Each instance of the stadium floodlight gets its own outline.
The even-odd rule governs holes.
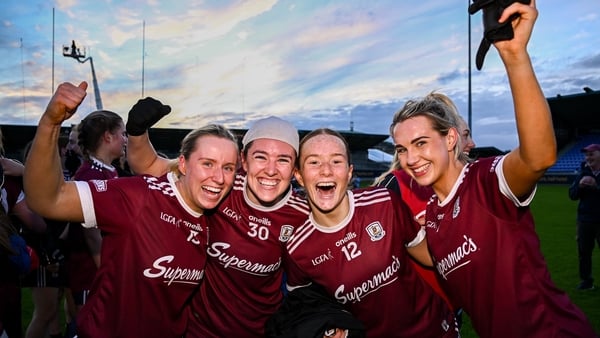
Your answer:
[[[86,51],[85,47],[82,48],[77,46],[73,39],[71,45],[63,45],[63,56],[68,57],[74,58],[80,63],[84,63],[89,60],[91,65],[91,68],[93,83],[96,105],[97,110],[103,110],[102,102],[96,76],[93,62],[93,58],[91,56],[86,58]]]

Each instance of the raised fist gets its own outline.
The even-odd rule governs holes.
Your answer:
[[[129,135],[136,136],[142,135],[144,133],[164,116],[171,112],[171,107],[168,105],[164,105],[159,101],[150,97],[145,98],[140,100],[133,106],[129,112],[126,126],[126,130]]]

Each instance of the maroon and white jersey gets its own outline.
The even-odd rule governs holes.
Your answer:
[[[572,304],[567,295],[556,287],[552,281],[540,248],[540,243],[535,231],[533,218],[528,207],[535,191],[524,201],[519,201],[510,190],[505,180],[502,170],[503,157],[491,157],[466,165],[446,200],[440,203],[436,196],[432,197],[426,213],[426,224],[427,238],[441,285],[455,306],[464,308],[471,319],[474,328],[481,337],[595,337],[592,329],[582,311]]]
[[[292,194],[291,188],[281,201],[270,207],[257,205],[249,200],[245,189],[246,179],[245,175],[238,174],[231,192],[219,206],[217,212],[206,218],[210,227],[210,240],[205,278],[198,293],[192,301],[192,314],[187,335],[191,337],[264,337],[264,327],[266,320],[281,306],[282,296],[281,290],[283,269],[281,260],[285,250],[285,243],[295,228],[304,223],[309,213],[309,207],[305,200]]]
[[[67,243],[69,254],[66,262],[66,266],[68,279],[67,284],[73,292],[82,292],[90,290],[92,284],[97,271],[97,267],[89,248],[86,242],[83,229],[79,223],[70,223],[67,239]],[[74,180],[81,181],[114,179],[118,177],[118,173],[113,166],[109,166],[91,156],[90,159],[83,162],[72,179]]]
[[[80,337],[182,337],[189,317],[189,308],[186,302],[203,279],[208,233],[202,217],[186,205],[175,185],[176,177],[170,173],[161,177],[139,176],[106,180],[95,180],[87,182],[76,181],[87,227],[99,226],[104,234],[101,255],[102,263],[96,275],[89,298],[77,318],[78,333]]]
[[[95,158],[90,156],[90,159],[83,162],[74,175],[72,179],[79,181],[86,181],[94,179],[110,179],[118,177],[118,173],[115,167],[111,165],[107,165]]]
[[[339,302],[346,305],[347,309],[366,326],[368,337],[457,337],[453,314],[440,296],[418,275],[411,264],[405,246],[413,246],[424,240],[424,231],[417,226],[405,204],[394,194],[383,188],[367,188],[348,192],[350,212],[344,221],[334,227],[324,227],[317,224],[311,215],[306,223],[296,230],[287,244],[289,256],[286,265],[288,269],[288,289],[309,284],[311,281],[321,285]]]

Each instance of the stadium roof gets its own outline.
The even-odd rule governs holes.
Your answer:
[[[153,128],[149,130],[150,138],[155,145],[159,144],[166,148],[178,150],[182,139],[190,130],[186,129]],[[390,136],[381,134],[368,134],[351,131],[338,131],[347,141],[352,151],[357,151],[366,150],[387,139]],[[230,129],[241,140],[247,129]],[[299,130],[300,139],[307,134],[310,130]]]
[[[577,128],[596,129],[600,128],[600,91],[595,91],[585,86],[584,93],[565,95],[559,95],[547,99],[549,105],[552,113],[553,121],[555,128]]]
[[[5,151],[7,156],[14,158],[21,159],[22,155],[21,153],[26,144],[33,139],[37,126],[13,125],[2,125],[2,131]],[[163,152],[167,151],[176,152],[179,150],[181,141],[191,129],[152,128],[149,131],[150,139],[159,151]],[[364,151],[386,140],[390,135],[376,134],[368,134],[352,131],[337,131],[345,137],[352,151]],[[240,140],[245,133],[247,129],[230,129]],[[61,133],[65,140],[68,135],[70,127],[65,126],[61,128]],[[309,132],[308,130],[299,130],[300,139]],[[166,154],[170,156],[175,154]]]

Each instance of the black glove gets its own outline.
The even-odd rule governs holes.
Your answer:
[[[529,4],[531,0],[473,0],[473,2],[469,7],[469,14],[473,14],[481,9],[483,13],[482,17],[483,19],[484,35],[478,49],[476,56],[476,66],[479,71],[482,68],[485,56],[492,43],[503,40],[509,40],[513,38],[514,34],[511,23],[519,15],[515,15],[508,20],[500,24],[498,20],[505,8],[515,2],[519,2],[525,4]]]
[[[151,97],[147,97],[140,100],[133,106],[129,112],[126,127],[127,135],[137,136],[141,135],[164,116],[171,112],[171,107],[168,105],[164,105],[159,101]]]

